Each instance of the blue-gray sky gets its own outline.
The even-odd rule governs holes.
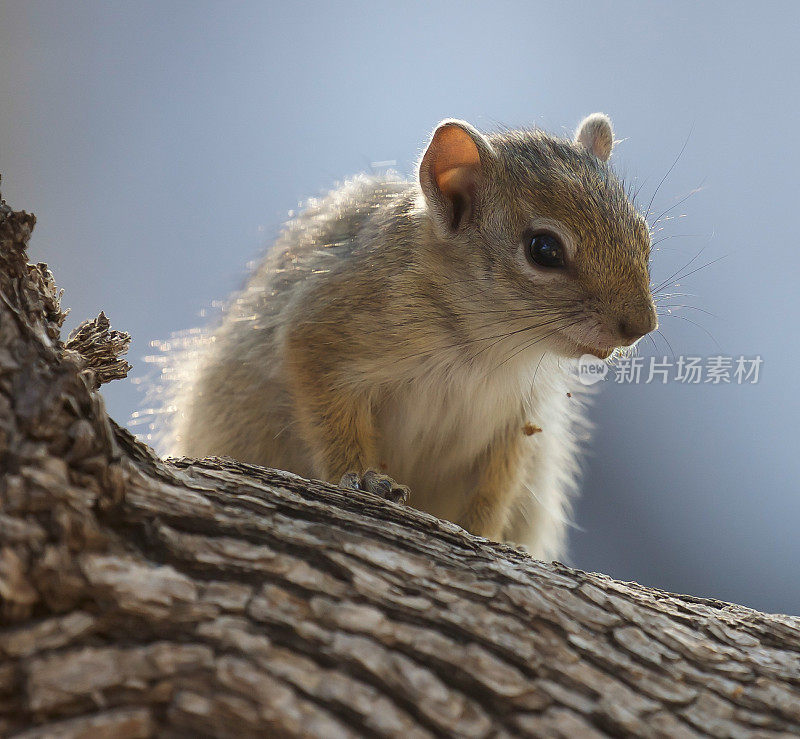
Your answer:
[[[4,198],[39,217],[30,257],[49,262],[72,310],[69,327],[104,308],[115,327],[132,332],[134,376],[144,374],[149,341],[201,323],[199,312],[240,284],[246,263],[267,245],[292,207],[377,161],[392,160],[408,175],[432,127],[443,117],[463,117],[480,128],[534,124],[567,134],[586,113],[601,109],[612,116],[620,142],[612,161],[648,200],[689,136],[685,151],[655,197],[655,215],[704,186],[672,213],[655,259],[654,278],[665,278],[702,250],[696,266],[726,257],[682,282],[680,300],[716,315],[685,309],[661,321],[665,337],[643,346],[643,354],[762,355],[762,378],[756,386],[605,385],[592,414],[597,427],[571,539],[571,560],[576,566],[683,592],[732,600],[766,610],[800,613],[800,481],[797,318],[800,311],[797,232],[800,100],[798,96],[800,4],[793,2],[497,2],[487,3],[52,2],[0,0],[0,168]],[[103,389],[112,415],[124,422],[140,401],[137,390],[126,380]]]

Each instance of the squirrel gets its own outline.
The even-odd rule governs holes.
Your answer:
[[[519,545],[541,560],[563,556],[570,498],[577,485],[580,450],[587,426],[582,400],[572,391],[571,361],[588,353],[604,359],[658,327],[649,274],[650,230],[608,164],[614,142],[611,121],[597,112],[582,120],[572,141],[534,129],[483,134],[462,120],[446,119],[437,126],[417,166],[416,181],[360,175],[306,207],[285,229],[226,309],[180,389],[171,451],[188,457],[225,456],[373,492],[404,503],[410,489],[412,506],[456,523],[475,535]]]

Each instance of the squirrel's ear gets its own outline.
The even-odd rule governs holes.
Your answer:
[[[608,161],[613,147],[613,131],[610,119],[604,113],[593,113],[585,118],[578,127],[575,134],[575,142],[580,144],[603,161]]]
[[[482,167],[487,157],[492,156],[492,147],[481,134],[466,122],[455,120],[444,120],[436,129],[419,165],[419,182],[437,224],[444,233],[454,232],[474,214],[478,195],[478,190],[483,174]]]

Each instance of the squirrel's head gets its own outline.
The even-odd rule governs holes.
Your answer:
[[[605,358],[617,347],[628,346],[657,327],[657,317],[650,290],[649,257],[651,239],[646,221],[636,210],[607,162],[614,144],[610,119],[596,112],[580,124],[572,141],[547,135],[540,131],[510,131],[484,136],[464,121],[446,120],[437,127],[419,165],[419,182],[438,239],[454,247],[446,251],[474,280],[470,298],[488,313],[508,310],[509,327],[527,325],[548,349],[569,357],[589,353]]]

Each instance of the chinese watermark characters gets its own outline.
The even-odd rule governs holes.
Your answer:
[[[732,384],[741,385],[758,383],[763,358],[759,355],[749,357],[742,355],[737,357],[720,355],[705,357],[694,356],[662,357],[620,357],[610,364],[587,353],[578,360],[576,374],[583,385],[593,385],[608,378],[619,384],[666,384],[670,382],[685,384]]]

